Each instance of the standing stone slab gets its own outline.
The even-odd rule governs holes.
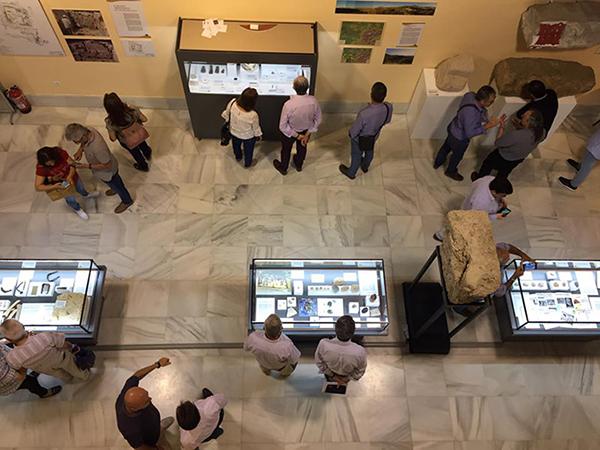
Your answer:
[[[546,86],[555,90],[559,98],[584,93],[594,88],[596,81],[593,69],[578,62],[544,58],[507,58],[496,64],[491,77],[496,83],[499,94],[505,96],[521,96],[523,85],[532,80],[538,79],[544,82]]]
[[[468,77],[474,70],[474,61],[472,56],[466,55],[458,55],[444,60],[436,67],[435,72],[436,85],[439,90],[450,92],[459,92],[464,89],[468,81]]]

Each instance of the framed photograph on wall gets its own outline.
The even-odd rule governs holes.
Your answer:
[[[383,64],[392,64],[409,65],[413,63],[414,57],[416,52],[416,48],[387,48],[384,57]]]
[[[75,60],[79,62],[118,62],[118,58],[111,40],[107,39],[67,39],[66,41]]]
[[[378,45],[381,40],[384,26],[384,22],[342,22],[340,34],[340,43],[344,45]]]
[[[105,37],[109,36],[102,14],[99,10],[84,10],[62,9],[53,9],[52,11],[64,36],[92,36]]]
[[[434,15],[436,8],[436,2],[430,2],[407,1],[355,0],[337,0],[335,12],[339,14],[366,14],[389,15],[409,15],[413,16],[424,15]]]
[[[370,62],[370,60],[372,49],[370,48],[356,48],[346,47],[342,49],[342,54],[341,63],[351,63],[366,64]]]

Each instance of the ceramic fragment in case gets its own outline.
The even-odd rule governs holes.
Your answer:
[[[580,339],[592,339],[600,337],[600,261],[564,260],[538,260],[536,268],[528,270],[516,281],[504,297],[496,301],[496,305],[501,332],[503,339],[534,339],[538,340],[562,338]],[[503,270],[503,281],[507,281],[521,262],[516,259]]]
[[[90,345],[96,343],[103,298],[102,293],[106,270],[104,266],[97,265],[93,260],[13,260],[1,259],[0,264],[0,318],[17,318],[29,331],[58,331],[64,333],[71,342]]]
[[[263,329],[263,322],[270,314],[275,313],[281,318],[286,334],[294,336],[318,337],[333,334],[336,320],[343,315],[351,315],[356,323],[356,335],[386,335],[389,324],[383,260],[348,260],[320,259],[308,260],[254,259],[250,268],[249,330]]]

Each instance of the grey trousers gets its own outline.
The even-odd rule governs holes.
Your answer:
[[[577,173],[575,177],[571,182],[572,186],[576,187],[580,186],[583,182],[588,176],[595,165],[599,161],[587,150],[583,159],[580,164],[581,164],[580,170]]]

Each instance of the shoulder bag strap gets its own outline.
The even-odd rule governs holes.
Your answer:
[[[384,105],[386,109],[386,115],[382,124],[378,129],[378,130],[375,134],[376,137],[380,132],[387,122],[388,117],[389,115],[390,109],[386,103],[384,103]]]
[[[229,108],[229,112],[227,124],[231,122],[231,110],[235,101],[238,100],[235,98],[230,101],[228,106]]]

